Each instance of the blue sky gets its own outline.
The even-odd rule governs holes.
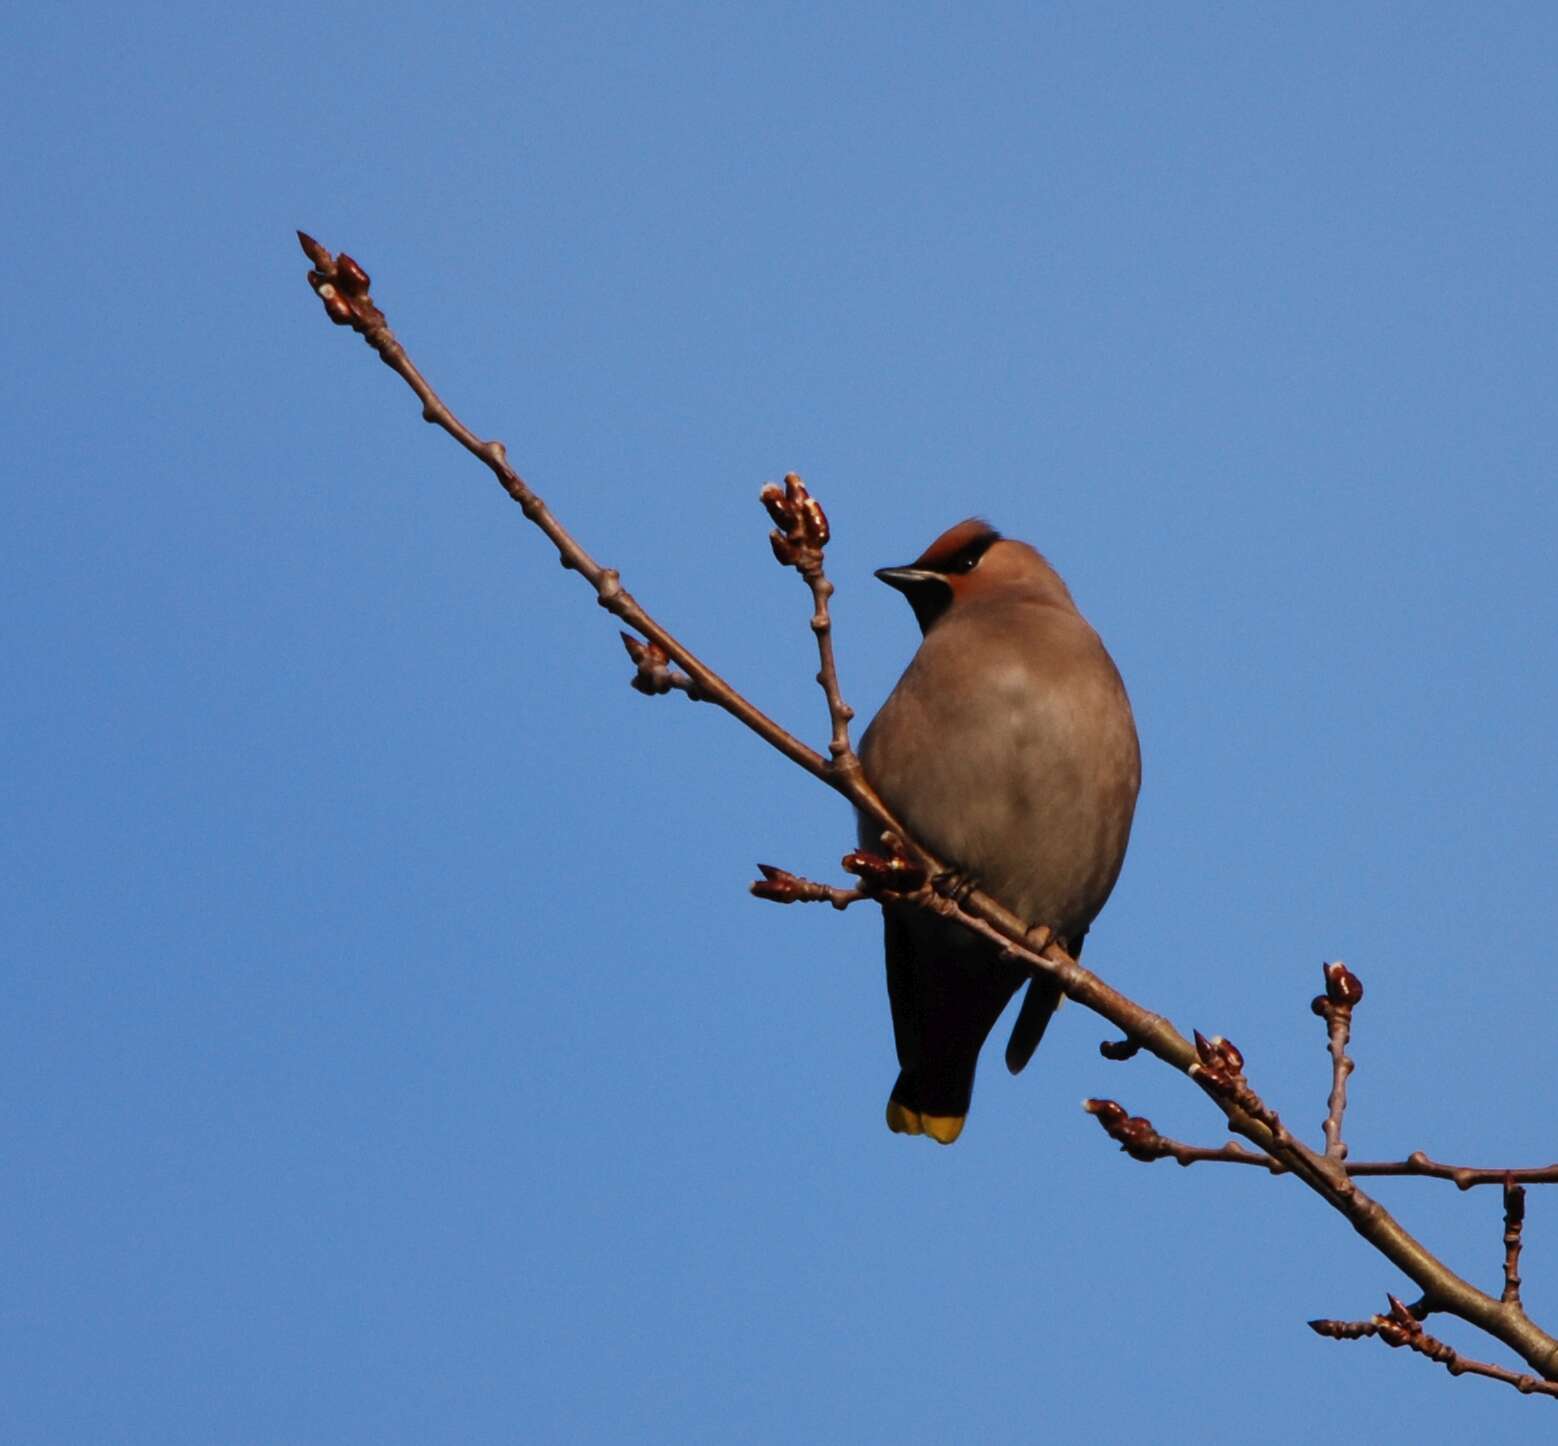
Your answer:
[[[419,364],[655,612],[792,729],[824,742],[803,589],[769,560],[757,487],[797,469],[829,509],[841,672],[863,718],[884,698],[917,641],[908,609],[869,576],[973,511],[1046,550],[1121,664],[1144,738],[1145,782],[1130,859],[1088,946],[1092,967],[1181,1026],[1230,1035],[1283,1118],[1317,1139],[1327,1080],[1322,1030],[1306,1010],[1324,958],[1344,957],[1365,980],[1348,1130],[1355,1154],[1528,1164],[1552,1160],[1558,586],[1554,586],[1558,22],[1549,6],[292,6],[34,7],[13,19],[5,56],[8,313],[4,549],[3,1124],[0,1436],[18,1442],[1310,1440],[1420,1435],[1530,1441],[1553,1407],[1368,1344],[1319,1342],[1306,1318],[1367,1315],[1406,1283],[1291,1181],[1125,1161],[1077,1105],[1110,1094],[1184,1138],[1219,1143],[1215,1112],[1165,1069],[1098,1059],[1099,1023],[1069,1007],[1020,1080],[987,1060],[967,1132],[951,1151],[888,1135],[880,1114],[896,1066],[870,912],[778,909],[746,897],[755,859],[831,878],[853,831],[842,804],[712,710],[634,695],[614,629],[480,468],[418,419],[409,392],[317,311],[291,228],[357,255]],[[1405,1180],[1377,1193],[1466,1276],[1498,1284],[1497,1195]],[[1524,1273],[1532,1312],[1558,1324],[1558,1210],[1534,1192]]]

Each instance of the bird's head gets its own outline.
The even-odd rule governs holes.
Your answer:
[[[907,597],[923,634],[955,608],[975,599],[1003,594],[1024,594],[1071,608],[1075,607],[1063,581],[1045,559],[1028,544],[1005,538],[983,519],[969,517],[936,538],[910,566],[877,569],[875,576]]]

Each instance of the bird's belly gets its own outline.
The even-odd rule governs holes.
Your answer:
[[[1125,792],[1118,769],[1103,765],[1113,749],[1097,747],[1097,733],[1119,731],[1111,717],[1057,717],[1052,711],[1035,715],[1032,706],[1003,708],[999,698],[985,701],[976,727],[958,726],[967,720],[952,718],[941,735],[972,740],[962,748],[940,749],[911,777],[885,777],[877,781],[885,800],[916,837],[1027,921],[1052,925],[1064,936],[1083,932],[1107,899],[1125,852],[1134,800],[1134,778]],[[1078,729],[1091,734],[1087,746],[1079,746]],[[1119,748],[1134,748],[1121,734]]]

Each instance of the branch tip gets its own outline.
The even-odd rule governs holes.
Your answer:
[[[296,234],[305,255],[316,267],[326,265],[330,259],[330,253],[317,240],[307,233],[299,229]]]
[[[1200,1068],[1204,1076],[1219,1086],[1230,1086],[1242,1078],[1244,1061],[1242,1054],[1231,1041],[1221,1036],[1206,1037],[1197,1029],[1193,1035]]]
[[[804,573],[820,569],[822,550],[830,539],[829,524],[820,503],[811,495],[800,477],[793,472],[784,477],[784,487],[769,482],[761,489],[759,497],[777,528],[769,537],[776,559],[782,566],[793,566]]]
[[[1362,1001],[1364,990],[1361,981],[1341,960],[1323,964],[1327,996],[1330,1003],[1352,1007]]]
[[[785,904],[811,902],[825,902],[840,910],[869,896],[861,889],[848,890],[806,879],[773,865],[758,863],[757,868],[764,877],[749,884],[749,891],[756,897],[769,901]]]
[[[365,270],[352,258],[344,253],[334,255],[313,237],[300,230],[297,234],[301,247],[313,266],[307,279],[319,298],[329,319],[337,325],[350,326],[359,333],[380,339],[380,353],[387,361],[386,349],[393,344],[384,315],[373,302],[369,294],[370,280]]]

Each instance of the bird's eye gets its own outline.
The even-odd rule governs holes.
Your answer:
[[[954,564],[954,571],[960,573],[968,573],[974,570],[982,554],[969,552],[963,554],[957,558]]]

